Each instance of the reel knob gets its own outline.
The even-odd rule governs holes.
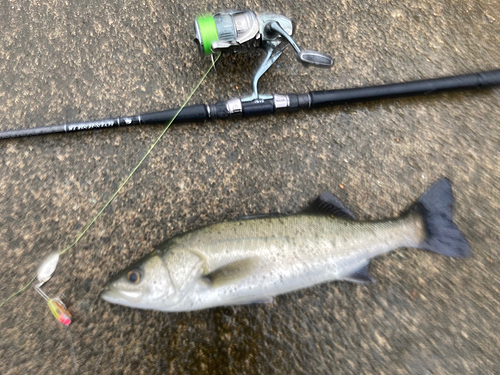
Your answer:
[[[334,59],[328,55],[317,51],[311,50],[301,50],[297,55],[297,60],[302,63],[308,65],[312,65],[323,68],[330,68],[334,63]]]

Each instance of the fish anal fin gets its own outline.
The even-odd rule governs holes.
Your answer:
[[[239,305],[258,304],[268,304],[273,302],[273,297],[271,296],[248,296],[246,297],[240,297],[240,298],[229,301],[228,305]]]
[[[322,212],[331,214],[337,217],[352,220],[358,220],[355,214],[345,206],[345,205],[339,198],[328,192],[323,192],[313,203],[312,208],[317,212]]]
[[[217,269],[208,274],[204,275],[203,277],[208,283],[211,287],[215,288],[235,283],[249,276],[254,272],[258,265],[258,258],[246,258],[228,264]]]
[[[343,277],[342,280],[357,283],[364,284],[371,283],[375,283],[375,279],[369,274],[369,271],[370,263],[367,263],[350,274]]]

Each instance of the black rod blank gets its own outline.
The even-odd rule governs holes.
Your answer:
[[[252,102],[242,102],[238,99],[234,99],[209,105],[201,104],[187,106],[183,108],[175,119],[173,123],[190,122],[196,122],[241,116],[245,117],[274,114],[278,110],[284,109],[290,111],[305,108],[313,109],[349,103],[417,95],[425,95],[445,91],[486,88],[500,85],[500,69],[463,75],[376,86],[347,89],[316,91],[303,94],[274,95],[274,99],[262,100],[256,100]],[[171,109],[169,110],[143,114],[134,116],[113,118],[93,121],[6,131],[0,132],[0,139],[4,139],[49,134],[144,124],[164,124],[170,122],[179,109]]]
[[[477,73],[439,78],[384,85],[358,88],[337,90],[330,90],[310,92],[311,98],[311,108],[317,108],[355,102],[365,101],[379,99],[393,98],[416,95],[424,95],[446,91],[484,88],[496,86],[500,85],[500,69]]]

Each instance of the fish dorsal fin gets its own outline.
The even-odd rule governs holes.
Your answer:
[[[350,274],[341,278],[345,281],[349,281],[351,282],[364,284],[369,283],[374,283],[375,281],[373,277],[369,275],[369,271],[370,263],[367,263]]]
[[[256,269],[258,265],[258,261],[257,258],[246,258],[228,264],[217,269],[208,274],[204,275],[203,278],[209,283],[211,287],[215,288],[227,285],[241,280],[251,275]]]
[[[322,212],[331,214],[337,217],[347,219],[354,220],[358,220],[355,214],[351,212],[339,198],[328,192],[324,192],[313,202],[312,207],[316,212]]]
[[[269,218],[282,216],[281,214],[277,213],[268,213],[266,214],[261,214],[245,215],[237,218],[235,221],[251,220],[258,219]]]

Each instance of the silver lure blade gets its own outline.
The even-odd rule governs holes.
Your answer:
[[[41,285],[48,281],[52,276],[57,266],[59,259],[59,252],[54,252],[47,257],[41,264],[38,269],[37,278]]]

